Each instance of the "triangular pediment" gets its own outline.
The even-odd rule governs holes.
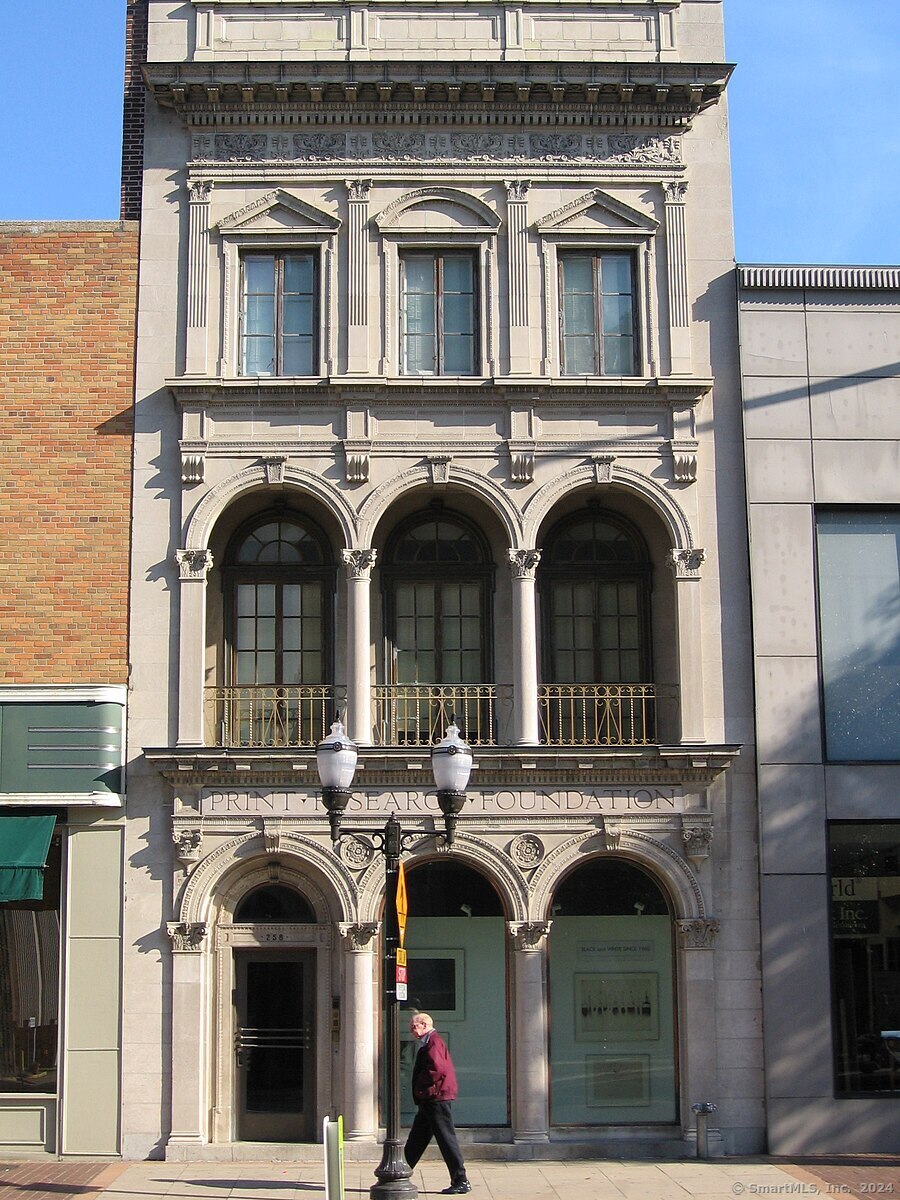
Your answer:
[[[270,192],[219,221],[217,227],[221,233],[272,234],[301,231],[324,233],[334,233],[340,228],[341,220],[280,188]]]
[[[545,216],[535,226],[538,232],[543,234],[560,233],[600,234],[605,233],[654,233],[658,228],[658,222],[652,217],[613,197],[598,187]]]

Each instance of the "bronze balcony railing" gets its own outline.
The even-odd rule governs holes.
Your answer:
[[[298,747],[313,747],[328,734],[337,706],[344,703],[345,689],[328,686],[247,685],[226,687],[215,686],[206,688],[206,710],[208,738],[212,744],[229,747],[272,749]]]
[[[471,745],[497,745],[497,727],[498,687],[491,684],[461,684],[456,685],[377,685],[374,689],[374,720],[376,743],[385,746],[409,745],[429,746],[438,742],[445,735],[452,713],[463,738]]]
[[[562,746],[629,746],[653,744],[656,740],[657,708],[657,688],[653,685],[634,684],[594,685],[568,684],[546,684],[538,686],[540,735],[542,744]]]

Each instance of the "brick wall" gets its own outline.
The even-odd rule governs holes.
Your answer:
[[[127,677],[127,632],[134,339],[138,237],[137,223],[0,223],[0,622],[0,683],[122,683]]]
[[[140,219],[142,181],[145,89],[140,69],[147,59],[148,27],[148,0],[127,0],[125,54],[120,217],[124,220],[136,220]]]

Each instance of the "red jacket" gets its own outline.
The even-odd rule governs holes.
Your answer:
[[[417,1053],[412,1074],[412,1089],[413,1097],[417,1104],[427,1101],[451,1101],[458,1097],[458,1089],[455,1071],[446,1043],[437,1032],[432,1030],[425,1045],[420,1047]]]

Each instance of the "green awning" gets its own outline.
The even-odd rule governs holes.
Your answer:
[[[0,902],[43,899],[43,875],[55,823],[55,816],[0,816]]]

